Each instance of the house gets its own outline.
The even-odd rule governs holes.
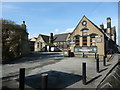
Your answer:
[[[117,52],[116,36],[116,30],[115,26],[113,27],[111,27],[111,19],[109,16],[107,19],[107,29],[106,27],[105,29],[103,24],[99,27],[96,25],[85,16],[83,16],[83,17],[78,24],[72,33],[71,32],[70,39],[70,48],[73,53],[74,51],[74,54],[82,54],[84,51],[84,53],[94,55],[96,53],[100,55],[104,55],[108,53],[108,52],[111,53]]]
[[[37,51],[43,51],[47,52],[45,51],[52,52],[57,52],[61,51],[55,44],[57,43],[54,43],[56,39],[57,41],[58,38],[53,36],[53,33],[50,33],[50,36],[39,34],[39,35],[35,43],[35,48],[34,46],[36,52]]]
[[[36,52],[37,51],[41,51],[42,49],[43,48],[47,46],[49,42],[49,36],[40,34],[39,35],[35,43],[35,48],[34,46]]]

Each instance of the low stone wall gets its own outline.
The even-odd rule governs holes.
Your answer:
[[[118,55],[118,62],[109,72],[106,76],[100,83],[98,86],[97,90],[107,90],[104,88],[108,88],[108,89],[109,90],[109,88],[115,88],[113,89],[116,90],[120,90],[120,55]]]

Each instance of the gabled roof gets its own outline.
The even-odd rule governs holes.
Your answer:
[[[72,33],[74,32],[83,19],[84,18],[85,18],[95,26],[100,32],[104,34],[104,32],[96,25],[91,21],[84,15],[76,27]]]
[[[41,36],[45,42],[45,43],[49,43],[49,36],[40,34],[38,35]]]
[[[105,33],[101,30],[103,29],[101,29],[91,21],[86,17],[84,16],[87,20],[93,24],[100,32],[104,34]]]
[[[73,32],[71,34],[74,32],[81,22],[84,18],[85,18],[97,28],[103,35],[111,40],[112,40],[106,32],[105,34],[106,29],[103,30],[96,25],[91,21],[84,15],[80,21],[77,25]],[[113,27],[110,29],[114,32],[111,33],[115,33],[115,29],[114,31],[115,27]]]
[[[55,42],[62,41],[60,42],[66,41],[67,38],[70,33],[65,33],[61,34],[58,34],[54,35],[54,36],[55,41],[54,39]]]

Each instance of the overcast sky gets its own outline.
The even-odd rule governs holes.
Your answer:
[[[69,32],[73,31],[73,30],[82,18],[84,15],[89,19],[95,24],[99,26],[99,25],[103,23],[105,26],[106,28],[106,19],[107,17],[111,17],[112,21],[112,26],[116,26],[118,29],[118,3],[116,2],[65,2],[67,3],[63,2],[3,2],[2,5],[2,18],[14,21],[18,24],[22,24],[23,19],[25,22],[26,20],[27,29],[29,33],[29,38],[38,36],[38,34],[45,34],[50,35],[48,34],[52,32],[55,34]]]

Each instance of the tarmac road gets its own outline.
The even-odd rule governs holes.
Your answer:
[[[49,76],[48,81],[48,87],[51,88],[96,88],[97,86],[100,82],[118,61],[118,56],[116,55],[113,56],[112,61],[111,59],[108,63],[107,61],[107,66],[103,66],[102,58],[100,61],[100,71],[102,72],[98,73],[96,71],[96,60],[93,58],[87,58],[69,57],[64,57],[63,58],[62,53],[41,53],[37,52],[39,53],[34,53],[27,57],[21,58],[23,60],[14,62],[15,63],[7,64],[3,65],[3,77],[4,75],[3,82],[3,86],[6,87],[11,87],[15,88],[18,87],[18,81],[14,80],[17,79],[18,79],[19,72],[18,74],[19,68],[24,67],[26,68],[26,87],[30,88],[34,88],[34,89],[42,87],[40,86],[41,81],[40,79],[41,73],[48,73]],[[85,62],[86,62],[87,68],[87,85],[83,85],[82,82],[82,63]],[[29,60],[30,59],[32,60]]]
[[[3,79],[9,79],[7,78],[18,76],[19,68],[26,68],[26,70],[31,70],[33,69],[42,67],[46,65],[51,64],[58,62],[64,58],[62,54],[62,52],[34,52],[30,54],[17,60],[13,61],[9,63],[5,64],[2,65],[2,75]]]

